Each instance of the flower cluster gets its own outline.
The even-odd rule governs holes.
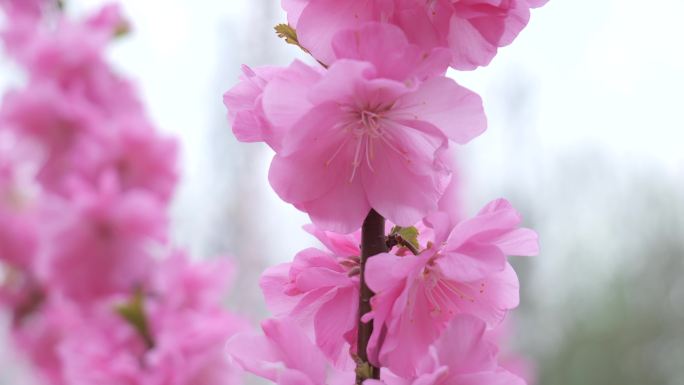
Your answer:
[[[459,217],[452,198],[459,188],[451,158],[452,150],[485,132],[486,120],[480,97],[445,75],[448,68],[470,70],[489,64],[499,48],[510,44],[529,21],[530,9],[544,4],[540,0],[281,0],[290,24],[276,26],[278,34],[310,54],[319,64],[312,67],[297,60],[288,67],[244,68],[240,82],[223,96],[235,137],[244,142],[266,142],[275,153],[269,172],[270,185],[282,199],[308,214],[314,224],[305,228],[326,246],[326,250],[308,249],[296,254],[294,261],[270,268],[263,274],[260,284],[274,318],[263,322],[263,335],[237,335],[228,345],[229,356],[247,370],[279,384],[350,384],[355,375],[357,384],[455,385],[460,384],[525,384],[524,380],[498,365],[493,331],[519,302],[518,278],[506,257],[538,254],[537,233],[521,226],[521,215],[504,199],[493,200],[472,218]]]
[[[233,269],[227,261],[191,264],[189,256],[173,248],[167,240],[168,224],[166,214],[176,183],[176,142],[159,134],[148,119],[131,83],[114,72],[105,59],[105,50],[110,42],[129,28],[117,6],[108,6],[84,20],[73,21],[62,14],[54,1],[2,0],[0,4],[8,16],[2,36],[7,52],[26,70],[26,84],[6,94],[0,109],[0,268],[4,276],[0,286],[0,304],[12,317],[12,339],[37,370],[43,382],[50,385],[123,384],[158,385],[220,385],[241,383],[238,370],[224,359],[223,349],[226,339],[247,327],[245,322],[220,306]]]
[[[398,27],[386,23],[370,22],[357,29],[339,31],[332,43],[336,59],[326,70],[314,69],[297,61],[285,69],[266,68],[246,71],[243,81],[225,95],[224,100],[234,121],[233,128],[240,140],[267,142],[276,152],[269,174],[271,185],[281,198],[308,213],[315,224],[330,231],[349,232],[358,229],[371,208],[400,226],[410,226],[437,209],[436,204],[449,181],[450,172],[443,155],[450,143],[463,144],[485,131],[486,122],[480,97],[444,76],[449,62],[449,53],[440,48],[427,50],[410,43]]]
[[[488,64],[496,54],[498,48],[510,44],[529,21],[530,8],[542,6],[548,0],[373,0],[369,1],[347,0],[281,0],[283,8],[288,12],[288,21],[292,27],[296,28],[302,44],[318,59],[328,63],[336,58],[331,43],[340,30],[358,27],[367,21],[381,21],[395,25],[402,29],[409,40],[424,49],[440,47],[449,49],[451,66],[460,70],[471,70]]]

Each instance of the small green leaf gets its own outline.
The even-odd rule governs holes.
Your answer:
[[[416,249],[420,249],[420,245],[418,240],[419,232],[417,228],[413,226],[406,227],[394,226],[391,231],[391,235],[396,235],[400,236],[403,241],[408,243]]]
[[[120,38],[123,37],[127,35],[131,32],[130,24],[126,22],[123,22],[116,26],[113,36],[116,38]]]
[[[152,348],[154,344],[147,319],[144,309],[144,297],[142,291],[137,291],[131,299],[130,301],[119,305],[115,308],[116,312],[138,332],[145,342],[148,348]]]
[[[279,24],[275,26],[276,34],[281,38],[285,39],[286,43],[299,46],[296,30],[287,24]]]
[[[276,32],[277,36],[285,40],[289,44],[296,45],[305,52],[308,53],[310,52],[302,46],[298,40],[298,38],[296,30],[287,24],[279,24],[274,27]]]
[[[357,377],[364,379],[368,379],[372,378],[372,370],[373,372],[371,365],[367,362],[361,362],[357,364],[356,369],[356,373]]]

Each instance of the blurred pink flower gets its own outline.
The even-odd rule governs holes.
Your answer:
[[[27,86],[6,96],[0,113],[0,140],[8,133],[30,144],[35,171],[29,177],[38,193],[24,204],[24,194],[17,194],[14,185],[20,159],[5,162],[5,152],[0,152],[0,252],[12,254],[6,258],[14,265],[0,288],[0,302],[12,311],[15,342],[53,385],[103,384],[176,385],[227,385],[240,383],[239,372],[223,358],[224,342],[235,333],[246,329],[246,322],[221,307],[232,266],[224,261],[193,265],[180,251],[160,261],[168,248],[166,211],[176,182],[176,143],[157,134],[145,115],[130,83],[116,74],[107,63],[103,51],[112,38],[128,27],[116,6],[110,6],[80,22],[73,22],[58,12],[30,22],[24,18],[10,18],[3,35],[8,51],[28,72]],[[120,304],[130,304],[134,294],[136,299],[133,318],[121,313]],[[34,241],[33,224],[40,239]]]
[[[116,121],[112,132],[106,133],[108,137],[103,143],[100,154],[99,165],[96,175],[101,175],[110,172],[114,173],[123,191],[142,190],[153,195],[163,203],[169,203],[173,195],[178,178],[178,174],[176,168],[178,148],[176,140],[161,136],[149,122],[141,117],[133,116]]]
[[[509,310],[518,306],[518,282],[516,274],[506,260],[506,255],[536,255],[538,251],[537,236],[532,230],[518,227],[521,221],[520,215],[503,199],[491,202],[474,217],[460,222],[452,229],[445,225],[449,223],[446,215],[436,214],[429,218],[435,232],[434,240],[420,255],[399,257],[391,254],[382,254],[372,257],[367,264],[367,283],[376,294],[371,301],[373,311],[365,318],[374,320],[374,329],[369,346],[369,353],[373,361],[388,367],[399,375],[408,376],[414,374],[416,368],[414,364],[423,356],[432,342],[436,340],[451,319],[458,314],[472,314],[482,319],[491,326],[498,324]]]
[[[100,122],[94,109],[87,104],[66,98],[64,92],[51,83],[45,82],[32,85],[20,91],[13,91],[6,95],[0,111],[0,124],[12,131],[19,137],[33,141],[43,154],[42,164],[38,172],[37,179],[51,192],[62,192],[68,175],[79,175],[85,178],[92,178],[95,166],[101,157],[101,151],[104,147],[101,143],[102,131],[110,122]]]
[[[247,371],[274,382],[279,385],[347,385],[353,383],[354,377],[353,371],[341,372],[329,367],[324,357],[297,323],[291,319],[284,318],[280,319],[268,319],[262,323],[263,335],[252,333],[246,333],[238,334],[229,340],[226,350],[231,359]]]
[[[45,7],[56,4],[56,2],[51,0],[0,0],[0,8],[4,9],[8,15],[14,18],[20,17],[25,18],[38,19]]]
[[[169,201],[176,183],[176,141],[158,135],[144,115],[133,112],[108,117],[107,105],[95,105],[77,95],[72,95],[52,82],[39,81],[20,91],[11,92],[6,96],[0,112],[0,124],[17,136],[33,142],[42,154],[42,161],[37,177],[42,186],[50,193],[64,194],[68,183],[77,178],[94,185],[100,175],[107,172],[116,174],[122,189],[145,189],[159,197],[164,203]]]
[[[237,333],[247,329],[247,322],[221,309],[210,310],[167,311],[164,318],[153,323],[153,328],[156,332],[155,348],[148,353],[149,373],[149,384],[158,385],[238,385],[243,383],[241,370],[226,360],[224,350],[226,341]]]
[[[116,74],[106,62],[104,51],[113,37],[126,22],[117,5],[110,5],[80,22],[74,22],[65,18],[39,24],[24,22],[22,18],[9,23],[3,37],[7,50],[27,71],[30,84],[52,83],[61,90],[61,96],[78,105],[88,104],[105,117],[128,114],[143,114],[143,108],[135,94],[135,89],[130,83]]]
[[[142,371],[146,364],[145,359],[146,347],[144,342],[135,329],[115,313],[109,302],[91,310],[86,318],[82,318],[77,324],[78,333],[74,333],[64,330],[63,340],[58,347],[58,357],[62,367],[64,383],[69,385],[92,384],[112,385],[125,383],[132,384],[146,384]]]
[[[38,247],[38,229],[37,220],[39,219],[32,215],[19,212],[14,212],[0,205],[0,261],[15,267],[27,268],[33,260]]]
[[[16,137],[0,127],[0,263],[6,263],[13,268],[28,268],[32,263],[39,244],[39,230],[40,219],[38,215],[37,198],[38,192],[33,179],[35,175],[35,161],[31,158],[36,154],[18,141]]]
[[[449,325],[430,349],[429,353],[413,364],[417,369],[417,375],[406,378],[399,377],[388,371],[383,371],[382,376],[383,381],[370,380],[363,384],[368,385],[504,385],[525,385],[525,381],[499,366],[496,359],[497,347],[485,338],[485,323],[475,317],[466,315],[459,315],[452,320]]]
[[[153,346],[148,346],[136,329],[112,310],[122,297],[114,298],[100,303],[87,311],[81,321],[78,334],[68,333],[59,351],[64,367],[65,379],[69,385],[101,384],[106,385],[130,384],[141,385],[228,385],[241,383],[239,370],[230,364],[224,357],[224,342],[235,334],[249,329],[246,321],[227,312],[221,305],[232,267],[225,259],[209,262],[192,263],[181,252],[176,252],[157,265],[142,304],[151,335]]]
[[[54,214],[61,220],[55,221],[45,230],[50,232],[50,237],[40,255],[38,271],[48,288],[64,294],[73,300],[86,304],[113,294],[131,292],[148,278],[152,261],[152,246],[165,240],[167,227],[165,209],[160,202],[144,190],[121,191],[115,178],[109,174],[103,178],[97,191],[80,184],[73,187],[69,201],[57,205]]]
[[[444,224],[451,228],[465,217],[464,208],[464,196],[467,189],[464,185],[464,178],[461,177],[461,166],[457,161],[457,153],[452,149],[443,155],[446,159],[443,161],[449,166],[452,171],[452,175],[450,181],[441,198],[438,204],[438,211],[447,214],[449,224]]]
[[[180,311],[160,306],[150,306],[154,339],[154,347],[148,347],[134,328],[119,317],[110,309],[102,309],[100,314],[87,318],[79,326],[79,334],[67,333],[65,341],[59,346],[59,353],[64,369],[64,378],[68,385],[88,385],[92,384],[113,385],[125,384],[138,385],[232,385],[242,383],[239,370],[226,361],[223,353],[225,341],[238,331],[245,330],[244,322],[223,311],[196,309],[189,311]]]
[[[31,363],[37,370],[38,377],[51,385],[71,385],[64,380],[62,361],[59,354],[59,347],[67,333],[80,329],[75,328],[79,323],[79,312],[67,301],[54,297],[43,302],[43,298],[37,299],[36,303],[29,303],[28,305],[35,308],[25,308],[26,314],[20,314],[18,318],[16,313],[11,335],[15,347],[21,352],[27,356]]]
[[[519,352],[511,349],[511,341],[516,331],[515,329],[514,318],[508,317],[495,328],[487,331],[487,339],[491,341],[500,347],[499,362],[500,366],[512,373],[525,380],[528,385],[533,385],[537,384],[537,370],[533,361]]]
[[[226,360],[224,354],[225,342],[235,334],[250,329],[248,322],[226,310],[223,304],[232,280],[234,268],[231,262],[226,258],[216,258],[209,261],[191,262],[188,256],[180,252],[175,252],[157,264],[150,286],[150,293],[147,303],[150,327],[154,336],[155,347],[146,355],[150,366],[147,370],[154,385],[229,385],[242,383],[239,370]]]
[[[174,251],[156,264],[153,274],[149,282],[149,287],[152,294],[162,297],[166,307],[175,311],[199,309],[220,309],[225,296],[229,290],[236,270],[227,256],[193,263],[188,255],[181,251]]]

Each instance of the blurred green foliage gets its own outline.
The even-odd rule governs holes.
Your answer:
[[[538,385],[684,385],[684,191],[681,184],[663,172],[638,166],[631,170],[616,167],[589,156],[580,161],[574,158],[558,168],[559,172],[546,184],[546,203],[527,203],[534,227],[540,228],[542,243],[542,258],[551,260],[526,260],[520,263],[523,304],[517,328],[518,344],[538,363]]]

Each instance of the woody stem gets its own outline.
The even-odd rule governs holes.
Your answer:
[[[366,263],[370,257],[387,251],[385,231],[385,219],[374,210],[371,210],[365,219],[362,228],[360,272],[360,294],[358,324],[358,357],[356,381],[356,385],[361,385],[363,381],[370,378],[375,379],[380,379],[380,368],[369,364],[367,351],[368,343],[373,330],[373,325],[372,321],[367,323],[361,321],[362,316],[371,311],[370,301],[374,293],[370,290],[365,281]]]

